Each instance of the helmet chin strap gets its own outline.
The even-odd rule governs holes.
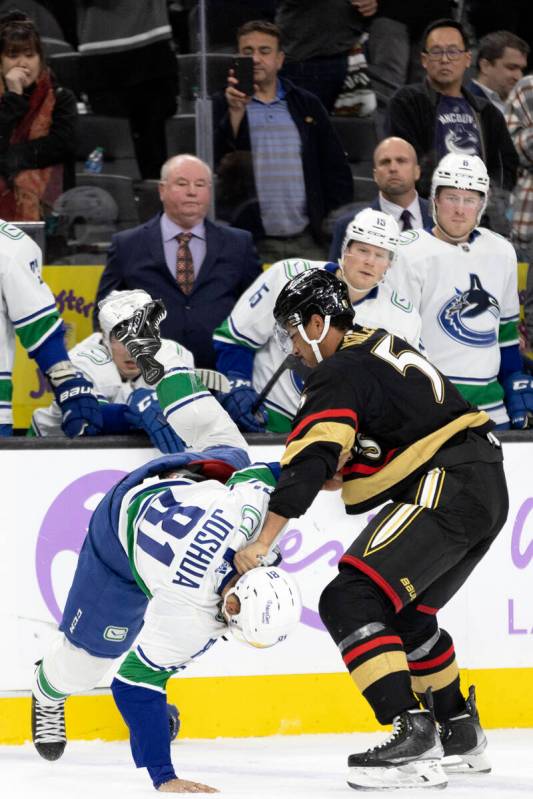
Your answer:
[[[297,325],[297,329],[304,341],[310,345],[318,363],[322,362],[323,358],[318,345],[324,340],[329,330],[331,317],[329,314],[324,317],[324,327],[318,339],[310,340],[302,324]]]

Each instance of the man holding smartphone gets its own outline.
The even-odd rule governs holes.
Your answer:
[[[344,152],[326,111],[316,96],[277,76],[284,62],[280,30],[272,23],[259,20],[245,23],[237,32],[238,54],[253,58],[253,95],[243,92],[234,69],[230,71],[224,96],[215,97],[213,106],[215,157],[217,168],[224,157],[224,167],[238,159],[244,171],[248,168],[253,184],[256,203],[247,208],[246,217],[239,217],[239,226],[248,228],[254,233],[260,256],[264,262],[273,262],[295,255],[308,258],[323,258],[322,221],[332,209],[351,201],[353,193],[351,172]]]

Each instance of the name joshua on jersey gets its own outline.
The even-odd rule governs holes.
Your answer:
[[[222,509],[216,508],[209,519],[205,522],[189,544],[172,581],[175,584],[191,588],[200,588],[199,580],[203,578],[209,567],[214,556],[230,533],[234,528],[233,524],[222,516]]]

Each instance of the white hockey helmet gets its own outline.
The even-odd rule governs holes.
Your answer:
[[[138,309],[143,307],[152,301],[151,296],[143,290],[137,289],[131,290],[113,291],[98,303],[99,310],[98,317],[100,328],[104,337],[108,342],[112,331],[115,327],[131,317]]]
[[[477,218],[476,225],[478,225],[487,205],[490,181],[485,164],[478,155],[465,155],[450,153],[441,159],[433,173],[431,185],[431,196],[434,222],[438,225],[434,201],[439,187],[446,187],[480,192],[483,196],[483,200]]]
[[[373,245],[389,251],[394,255],[398,246],[400,234],[399,227],[395,219],[389,214],[369,208],[366,208],[359,212],[350,222],[347,226],[341,252],[341,263],[344,257],[345,252],[351,241],[357,241]]]
[[[302,607],[300,593],[297,585],[291,577],[277,567],[265,567],[261,566],[250,570],[241,576],[233,588],[229,589],[224,598],[222,611],[227,621],[230,632],[239,640],[257,648],[268,648],[284,640],[300,619]],[[226,602],[231,595],[236,595],[240,603],[240,612],[231,616],[226,610]]]

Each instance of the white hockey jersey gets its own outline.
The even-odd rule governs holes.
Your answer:
[[[150,388],[140,375],[133,380],[123,380],[103,339],[101,332],[96,332],[80,342],[69,351],[69,357],[75,367],[83,373],[86,378],[92,382],[99,402],[106,403],[126,403],[131,393],[138,388]],[[39,436],[63,436],[61,427],[62,415],[58,405],[55,401],[46,407],[36,409],[32,416],[32,431]],[[162,345],[176,352],[184,366],[194,368],[194,359],[192,353],[181,345],[165,338]]]
[[[13,224],[0,220],[0,424],[12,424],[12,374],[15,349],[15,332],[24,348],[31,354],[52,335],[62,323],[57,310],[53,294],[42,278],[42,257],[41,250],[33,240]]]
[[[255,391],[260,392],[285,358],[274,337],[274,325],[273,310],[278,295],[287,282],[299,274],[313,268],[325,268],[328,262],[288,259],[274,264],[265,273],[261,274],[240,298],[227,319],[215,330],[214,339],[222,343],[247,348],[254,351],[253,384]],[[413,346],[420,348],[421,319],[412,303],[393,288],[386,281],[363,300],[354,304],[355,320],[360,325],[384,328],[407,341]],[[299,402],[302,383],[292,370],[286,370],[272,388],[264,403],[268,412],[267,429],[273,432],[288,432]],[[390,271],[397,269],[395,264]]]
[[[233,474],[226,485],[214,480],[196,483],[183,477],[163,479],[157,477],[149,478],[128,492],[122,500],[119,524],[119,538],[127,554],[137,583],[146,594],[151,597],[143,628],[136,643],[135,653],[141,662],[160,669],[175,669],[183,666],[208,649],[228,628],[219,610],[221,599],[220,590],[235,572],[229,559],[224,558],[228,549],[236,552],[258,536],[268,509],[269,496],[276,481],[267,465],[256,464]],[[148,670],[144,679],[149,683],[151,674]]]
[[[512,245],[496,233],[479,227],[468,244],[451,245],[422,230],[411,230],[401,235],[398,259],[389,277],[399,291],[407,294],[422,317],[422,335],[428,359],[453,381],[467,400],[487,411],[497,424],[509,422],[503,399],[503,390],[497,379],[501,360],[500,348],[517,344],[519,307],[517,283],[517,259]]]

